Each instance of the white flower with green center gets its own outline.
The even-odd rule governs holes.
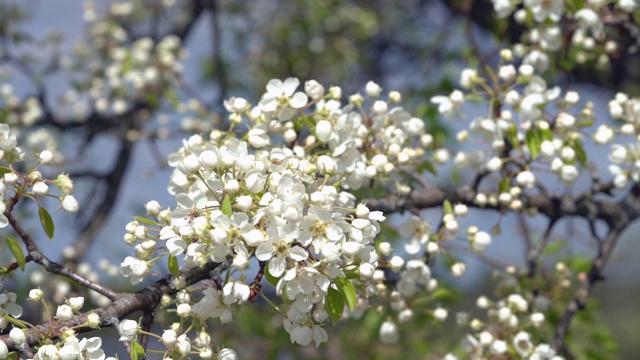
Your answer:
[[[340,226],[350,226],[344,221],[335,221],[333,220],[331,211],[325,208],[316,206],[311,206],[306,215],[303,219],[300,225],[301,231],[298,240],[304,246],[311,244],[314,252],[319,253],[327,242],[339,242],[345,238],[344,230]]]
[[[284,121],[291,119],[295,113],[295,109],[300,109],[307,105],[308,101],[307,95],[302,92],[295,92],[300,83],[297,78],[288,78],[283,82],[278,79],[273,79],[269,81],[266,87],[267,91],[263,96],[260,102],[263,112],[272,113],[279,109],[278,115],[277,116],[279,120]]]
[[[300,246],[294,244],[300,233],[299,229],[291,225],[287,227],[270,226],[267,230],[268,240],[259,245],[255,253],[256,257],[261,261],[268,261],[268,267],[270,274],[277,278],[281,276],[287,268],[287,260],[290,259],[297,262],[307,260],[308,254],[306,250]]]
[[[0,317],[7,314],[15,318],[20,318],[23,312],[22,307],[16,303],[17,297],[15,293],[11,292],[7,292],[0,295]]]

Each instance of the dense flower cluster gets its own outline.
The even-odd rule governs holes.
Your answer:
[[[274,278],[277,293],[283,298],[284,327],[291,335],[291,341],[305,345],[312,341],[318,345],[328,339],[321,326],[329,320],[326,308],[331,291],[345,285],[356,289],[358,297],[367,299],[377,291],[372,279],[379,265],[379,255],[372,242],[380,230],[379,222],[386,220],[380,211],[371,211],[346,189],[357,190],[370,181],[388,183],[400,174],[403,168],[417,164],[425,155],[424,146],[432,142],[425,133],[422,120],[412,117],[402,109],[378,98],[382,89],[375,83],[368,83],[369,108],[364,107],[365,100],[359,93],[351,96],[349,105],[340,104],[341,90],[333,86],[326,95],[322,85],[314,81],[305,83],[305,93],[296,91],[300,81],[291,79],[271,81],[260,103],[254,106],[239,97],[225,102],[232,122],[236,128],[246,127],[246,134],[240,138],[214,130],[207,141],[197,134],[185,141],[183,148],[169,156],[169,164],[175,168],[168,189],[176,198],[177,208],[168,211],[152,200],[146,208],[162,225],[156,238],[149,227],[137,221],[128,224],[125,242],[136,247],[136,255],[125,258],[121,272],[135,284],[149,275],[153,254],[164,247],[170,255],[182,260],[188,268],[202,265],[209,260],[221,262],[231,258],[232,267],[240,271],[238,278],[231,278],[219,289],[206,289],[202,299],[191,306],[194,315],[200,319],[219,318],[224,323],[231,321],[233,308],[249,300],[252,288],[244,281],[253,256],[260,262],[262,271]],[[407,289],[415,283],[426,285],[429,280],[429,268],[423,263],[427,275],[416,278],[410,265],[401,282]],[[423,236],[427,236],[430,229],[422,229]]]
[[[363,92],[345,97],[341,88],[293,78],[270,80],[257,104],[236,96],[225,101],[229,129],[211,131],[214,125],[197,100],[180,103],[174,89],[184,73],[180,61],[186,56],[180,36],[134,37],[117,19],[136,20],[136,8],[131,1],[114,1],[102,16],[91,2],[86,5],[87,39],[75,46],[74,55],[59,62],[75,86],[61,97],[64,105],[70,105],[72,118],[56,124],[60,127],[96,116],[136,122],[125,114],[157,108],[163,98],[184,116],[183,130],[199,130],[167,158],[172,170],[167,189],[176,202],[164,208],[156,199],[145,204],[148,218],[138,217],[125,227],[124,242],[135,250],[116,267],[102,262],[105,272],[118,272],[134,286],[157,274],[153,270],[167,266],[174,277],[171,296],[163,295],[161,305],[180,319],[155,335],[134,319],[105,319],[91,310],[81,327],[96,329],[106,322],[118,329],[119,339],[135,351],[140,336],[156,336],[165,358],[238,359],[235,351],[213,341],[205,323],[211,319],[227,325],[246,304],[261,296],[279,312],[281,324],[293,344],[318,346],[329,340],[325,327],[344,318],[359,318],[370,308],[381,316],[377,333],[382,344],[395,344],[401,340],[402,325],[423,314],[435,322],[445,322],[450,312],[436,301],[439,284],[432,271],[433,258],[443,254],[452,277],[462,277],[468,265],[447,248],[456,240],[463,240],[471,252],[484,252],[494,240],[488,229],[464,223],[470,207],[490,207],[503,211],[526,212],[528,195],[544,192],[548,176],[571,188],[586,171],[590,142],[609,146],[609,170],[618,189],[640,180],[640,100],[619,92],[609,103],[609,113],[617,125],[595,124],[594,104],[584,101],[576,91],[563,90],[546,77],[558,53],[565,50],[577,65],[592,61],[598,69],[606,68],[621,46],[606,35],[612,26],[628,20],[638,8],[636,0],[586,1],[577,6],[561,0],[491,0],[499,19],[511,18],[525,28],[521,42],[501,51],[495,65],[462,69],[458,88],[430,99],[442,118],[465,118],[462,107],[473,99],[485,103],[485,115],[471,119],[456,135],[458,142],[477,141],[474,151],[437,148],[422,119],[413,116],[397,105],[403,98],[397,90],[386,93],[376,82],[367,83]],[[75,214],[79,209],[72,180],[65,173],[49,180],[37,169],[62,162],[63,157],[53,133],[43,130],[21,134],[19,129],[34,125],[49,113],[35,96],[21,100],[9,84],[0,85],[3,121],[0,125],[0,229],[10,225],[5,211],[23,196],[35,201],[46,236],[53,237],[52,219],[40,201],[45,196],[58,198],[62,210]],[[493,301],[483,294],[475,304],[486,313],[482,320],[465,312],[455,314],[458,325],[471,328],[462,341],[461,353],[471,358],[563,359],[539,334],[547,324],[551,298],[514,286],[511,292]],[[445,199],[438,227],[416,209],[390,226],[398,229],[382,235],[388,214],[370,209],[364,201],[384,193],[405,201],[414,189],[409,179],[420,182],[423,170],[451,161],[458,172],[473,170],[477,179],[454,204]],[[107,359],[100,337],[78,338],[75,329],[66,328],[34,347],[34,359]],[[7,337],[18,346],[26,344],[30,329],[19,319],[23,311],[14,292],[0,293],[0,331],[14,324]],[[61,282],[51,297],[58,306],[48,316],[49,324],[71,321],[81,315],[86,298],[73,295],[70,284]],[[197,286],[186,283],[185,273],[214,262],[220,268]],[[74,275],[96,284],[100,278],[87,264],[79,265]],[[19,267],[24,267],[23,245],[6,240]],[[583,272],[576,278],[562,278],[561,288],[568,289],[586,279]],[[31,289],[28,299],[45,304],[43,289]],[[92,290],[89,299],[105,307],[110,300]],[[9,357],[9,347],[0,340],[0,360]],[[264,282],[273,287],[277,301],[261,290]],[[35,271],[30,276],[36,286],[43,283],[42,273]],[[137,127],[126,134],[128,140],[138,139]],[[176,1],[164,0],[159,6],[171,9]],[[610,144],[620,138],[631,140],[627,143]],[[565,264],[559,262],[555,270],[566,271]],[[510,266],[505,273],[513,276],[517,271]],[[61,189],[53,196],[49,186]],[[163,127],[167,117],[157,119]]]

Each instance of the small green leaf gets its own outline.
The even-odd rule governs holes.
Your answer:
[[[452,214],[453,212],[453,210],[451,202],[447,199],[445,199],[443,203],[443,207],[444,213],[445,215]]]
[[[427,171],[433,174],[433,175],[437,175],[437,171],[433,164],[431,162],[425,161],[421,163],[420,163],[417,168],[417,171],[419,174],[425,172],[423,171]]]
[[[502,193],[507,192],[510,190],[510,180],[507,178],[505,178],[501,180],[498,186],[498,190]]]
[[[334,325],[338,323],[342,316],[344,309],[344,301],[342,296],[340,292],[332,288],[328,288],[328,293],[326,297],[326,308],[331,318]]]
[[[11,171],[11,169],[3,167],[0,167],[0,175],[5,175],[3,174],[10,173]]]
[[[539,129],[531,129],[533,130],[529,130],[526,134],[526,144],[530,152],[531,156],[532,159],[536,159],[541,145],[540,134],[538,130]]]
[[[39,215],[40,221],[44,230],[46,235],[51,239],[53,238],[55,229],[53,221],[50,215],[44,207],[39,207],[38,213]]]
[[[582,146],[581,142],[577,141],[576,140],[573,147],[575,151],[577,159],[582,166],[585,166],[587,162],[587,156],[585,151],[583,147]]]
[[[347,270],[349,271],[345,271],[345,275],[347,279],[356,279],[360,278],[359,272],[356,270]]]
[[[223,214],[229,217],[233,216],[232,215],[232,213],[231,200],[229,195],[225,195],[224,199],[223,200],[221,210]]]
[[[431,295],[432,298],[441,302],[450,302],[455,300],[456,298],[456,293],[451,290],[444,287],[438,287]]]
[[[18,240],[12,237],[7,237],[6,236],[5,241],[10,250],[14,256],[21,270],[24,271],[25,267],[25,258],[23,250]]]
[[[347,305],[350,310],[353,311],[355,307],[356,303],[356,293],[355,288],[351,282],[344,277],[337,277],[334,282],[339,292],[342,296],[344,301]]]
[[[171,274],[177,278],[179,278],[180,274],[179,265],[178,261],[176,257],[172,255],[169,255],[168,260],[168,267]]]
[[[553,141],[553,134],[551,130],[547,129],[538,129],[539,133],[540,133],[540,137],[542,141]]]
[[[147,225],[154,226],[160,226],[162,225],[152,220],[139,216],[135,216],[134,219],[139,222]]]
[[[136,360],[138,359],[140,355],[145,355],[145,353],[144,349],[138,342],[134,340],[131,344],[131,352],[130,357],[131,355],[131,360]]]
[[[177,108],[178,107],[180,103],[179,99],[177,95],[173,89],[169,88],[165,93],[165,95],[170,104],[175,108]]]

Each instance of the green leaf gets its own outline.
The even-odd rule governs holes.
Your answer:
[[[549,244],[545,247],[544,252],[546,254],[553,255],[557,254],[557,253],[568,245],[566,241],[562,240],[555,240]]]
[[[586,153],[583,147],[582,146],[581,142],[577,141],[576,140],[573,147],[576,153],[576,157],[579,162],[582,166],[585,166],[587,162],[587,158]]]
[[[135,216],[134,219],[139,222],[147,225],[154,226],[160,226],[162,225],[152,220],[139,216]]]
[[[39,215],[40,221],[44,230],[45,234],[51,239],[53,238],[55,229],[53,221],[50,215],[44,207],[39,207],[38,213]]]
[[[548,129],[538,129],[538,130],[540,134],[541,140],[545,141],[552,141],[554,137],[552,131]]]
[[[443,207],[444,213],[445,215],[452,214],[453,212],[452,206],[451,202],[447,199],[445,199],[443,203]]]
[[[134,340],[131,344],[131,360],[136,360],[138,359],[140,355],[145,355],[145,352],[143,348],[138,342]]]
[[[437,171],[433,164],[432,163],[428,161],[423,161],[425,162],[420,163],[417,168],[417,171],[419,174],[425,172],[423,171],[427,171],[433,174],[433,175],[437,175]]]
[[[22,329],[26,329],[28,328],[26,324],[21,320],[15,318],[11,316],[4,316],[4,319],[13,324],[13,325]]]
[[[343,298],[341,294],[337,289],[329,288],[328,293],[326,297],[326,308],[331,318],[334,325],[338,323],[342,316],[344,309],[344,302]]]
[[[232,215],[232,213],[231,200],[229,195],[225,195],[225,196],[222,203],[221,210],[223,214],[229,217],[233,216]]]
[[[3,175],[7,173],[9,173],[12,171],[8,168],[2,167],[0,167],[0,175]]]
[[[353,311],[355,307],[356,303],[356,293],[355,288],[351,282],[344,277],[338,277],[333,281],[342,296],[344,301],[347,305],[350,310]]]
[[[177,108],[178,107],[180,103],[179,99],[177,95],[173,89],[169,88],[165,93],[165,95],[170,104],[175,108]]]
[[[345,271],[345,275],[347,279],[359,279],[360,277],[359,272],[356,270],[347,270],[349,271]]]
[[[6,236],[5,241],[10,250],[14,256],[21,270],[24,271],[25,269],[25,258],[23,250],[18,240],[12,237],[7,237]]]
[[[178,261],[176,257],[172,255],[169,255],[168,260],[168,267],[171,274],[177,278],[179,278],[180,274],[179,265]]]
[[[541,145],[541,138],[540,134],[537,129],[531,129],[533,130],[529,130],[526,134],[526,144],[529,149],[532,159],[536,159]]]
[[[508,192],[510,188],[510,180],[509,178],[505,178],[501,180],[498,186],[498,188],[501,193]]]
[[[457,298],[457,294],[453,291],[444,287],[438,287],[431,295],[432,298],[441,302],[451,302],[456,300]]]

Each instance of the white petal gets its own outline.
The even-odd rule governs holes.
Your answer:
[[[277,79],[272,79],[267,83],[266,88],[267,92],[271,94],[271,93],[279,95],[282,93],[283,89],[283,84],[281,80]]]
[[[289,103],[292,108],[298,109],[303,108],[308,102],[308,98],[305,94],[301,92],[298,92],[294,94]]]
[[[295,246],[291,248],[289,256],[295,261],[302,261],[307,259],[308,258],[308,254],[305,249],[302,248],[298,246]]]
[[[185,193],[181,193],[177,195],[176,196],[176,200],[177,204],[183,208],[190,209],[193,207],[193,202],[191,198],[186,194]]]
[[[328,226],[325,232],[326,237],[331,241],[338,241],[342,239],[343,235],[343,231],[337,226],[332,224]]]
[[[417,254],[419,252],[420,248],[420,243],[418,240],[417,242],[415,238],[409,243],[405,244],[405,250],[408,254],[413,255]]]
[[[296,78],[287,78],[284,83],[283,86],[283,90],[285,95],[290,96],[293,94],[299,85],[300,81]]]
[[[265,261],[271,259],[275,250],[272,244],[267,242],[265,242],[260,245],[256,250],[255,254],[259,261]]]
[[[308,345],[311,342],[312,338],[312,330],[308,327],[303,327],[297,326],[292,332],[290,337],[292,342],[293,343],[297,343],[304,346]]]
[[[286,265],[286,263],[285,258],[280,255],[277,256],[272,258],[269,262],[269,271],[273,276],[277,278],[281,276],[284,272]]]
[[[248,246],[257,246],[264,242],[264,236],[263,234],[260,230],[254,229],[246,233],[242,234],[242,236]]]
[[[169,239],[167,242],[167,247],[171,255],[176,256],[182,254],[187,247],[188,246],[186,242],[180,238],[174,237],[176,238]]]
[[[322,249],[322,254],[328,262],[329,261],[333,261],[339,258],[340,254],[338,247],[333,243],[327,243]]]

